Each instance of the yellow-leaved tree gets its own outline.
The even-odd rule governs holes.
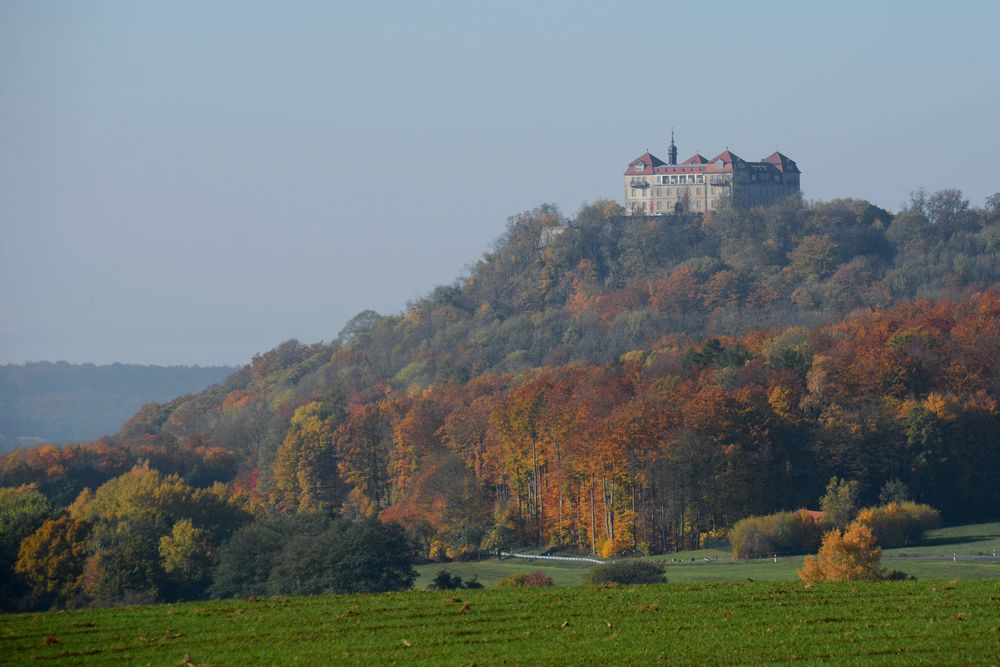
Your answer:
[[[881,548],[876,545],[873,533],[867,525],[857,522],[849,525],[845,530],[833,529],[824,536],[820,550],[816,557],[806,556],[803,566],[798,572],[800,578],[806,582],[837,581],[875,580],[882,578],[883,574],[880,566]]]

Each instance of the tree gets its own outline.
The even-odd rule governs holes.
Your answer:
[[[910,492],[906,484],[897,478],[893,478],[885,482],[882,487],[879,494],[879,501],[880,505],[887,505],[891,503],[899,504],[911,500]]]
[[[331,519],[326,516],[308,513],[267,517],[248,524],[233,533],[232,537],[221,546],[218,553],[218,560],[212,574],[212,583],[208,591],[214,597],[230,597],[264,595],[269,593],[268,580],[281,556],[281,552],[294,535],[314,535],[328,529]]]
[[[876,546],[874,535],[869,527],[861,523],[852,523],[844,532],[836,528],[826,534],[817,557],[807,556],[804,561],[803,566],[798,572],[801,579],[808,582],[874,580],[882,578],[883,574],[880,566],[881,548]]]
[[[384,524],[372,519],[357,521],[313,514],[281,515],[265,519],[243,527],[220,549],[219,562],[213,573],[212,596],[223,597],[273,594],[300,595],[327,593],[379,592],[411,588],[416,573],[412,567],[416,555],[399,524]]]
[[[39,528],[47,518],[53,514],[54,509],[48,500],[32,485],[23,485],[18,487],[8,488],[0,488],[0,608],[10,608],[23,588],[21,584],[16,580],[14,570],[21,542]]]
[[[176,475],[164,476],[154,470],[139,467],[104,484],[91,496],[84,493],[71,509],[72,519],[92,524],[93,530],[88,544],[89,562],[88,592],[98,601],[109,603],[125,601],[142,602],[201,595],[203,591],[195,587],[196,580],[207,584],[205,577],[197,579],[196,570],[204,571],[206,554],[223,541],[249,516],[229,499],[223,486],[194,490]],[[187,521],[174,531],[175,523]]]
[[[334,435],[336,450],[339,457],[338,470],[343,479],[354,487],[370,505],[359,509],[366,515],[376,514],[389,504],[390,496],[387,462],[390,449],[392,430],[379,404],[368,404],[351,414],[337,429]]]
[[[213,553],[213,549],[206,530],[194,527],[192,520],[184,518],[174,523],[170,534],[162,536],[159,541],[159,552],[169,588],[169,597],[182,599],[197,596],[203,593],[209,583],[209,574]]]
[[[294,535],[282,550],[268,579],[268,589],[273,594],[295,594],[383,592],[409,589],[417,575],[412,566],[416,555],[408,541],[401,526],[395,523],[383,524],[374,519],[355,521],[340,519],[331,522],[328,529],[313,535]]]
[[[38,530],[22,541],[16,566],[16,572],[24,577],[36,595],[43,599],[57,604],[78,603],[83,601],[83,576],[85,563],[88,552],[89,524],[73,520],[69,515],[64,514],[56,519],[47,520]]]
[[[858,500],[860,488],[859,482],[855,480],[847,481],[833,476],[826,487],[826,493],[820,500],[821,509],[824,514],[823,518],[826,523],[838,528],[843,528],[853,519],[858,509]]]
[[[278,450],[274,465],[272,501],[281,508],[299,511],[332,511],[342,502],[345,493],[337,473],[336,456],[331,429],[333,419],[322,417],[322,403],[312,402],[297,409],[294,414],[284,440]]]

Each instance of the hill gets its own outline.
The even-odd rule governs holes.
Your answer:
[[[992,196],[984,209],[971,208],[958,191],[919,194],[898,214],[856,199],[809,203],[792,199],[766,209],[720,211],[710,216],[624,217],[616,204],[598,201],[570,220],[548,205],[512,218],[502,237],[460,281],[437,288],[396,316],[360,312],[330,344],[287,341],[204,392],[140,409],[112,439],[61,451],[18,451],[0,460],[0,483],[32,483],[60,503],[142,461],[201,485],[220,479],[273,511],[335,511],[348,516],[373,515],[403,522],[429,558],[458,557],[511,542],[554,545],[604,553],[663,552],[699,546],[743,516],[814,505],[832,475],[860,482],[862,503],[874,503],[886,482],[901,482],[917,500],[939,506],[950,521],[993,516],[1000,505],[1000,271],[1000,196]]]
[[[202,390],[231,374],[236,369],[229,367],[195,367],[177,366],[167,367],[120,364],[103,365],[38,362],[19,365],[0,365],[0,451],[22,445],[44,442],[60,443],[89,441],[116,432],[142,405],[152,402],[166,402],[183,395]]]

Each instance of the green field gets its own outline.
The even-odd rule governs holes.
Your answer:
[[[795,579],[802,557],[725,562],[726,552],[709,550],[655,557],[666,564],[670,584],[599,589],[581,586],[589,565],[513,560],[422,565],[415,591],[394,594],[234,600],[0,616],[0,664],[80,664],[228,665],[284,664],[634,664],[661,663],[684,665],[739,664],[1000,664],[1000,566],[994,561],[952,561],[950,556],[990,555],[1000,544],[1000,523],[954,527],[932,532],[921,545],[886,551],[886,566],[919,576],[919,581],[803,585]],[[469,579],[475,574],[487,587],[512,573],[545,570],[557,585],[549,589],[496,589],[429,592],[422,589],[442,567]],[[942,560],[913,560],[913,556]]]
[[[200,664],[223,665],[292,664],[582,664],[631,665],[662,663],[681,665],[823,663],[885,664],[997,664],[1000,638],[1000,580],[982,580],[951,583],[920,581],[805,586],[797,583],[672,584],[602,589],[583,587],[516,590],[507,589],[449,592],[410,592],[393,594],[226,601],[0,616],[0,653],[7,664]]]
[[[921,579],[961,579],[1000,578],[1000,560],[951,560],[953,554],[963,557],[990,556],[994,549],[1000,556],[1000,522],[951,527],[930,531],[920,545],[883,550],[883,565],[887,568],[901,571]],[[741,582],[749,578],[755,581],[795,581],[803,560],[802,556],[777,557],[777,561],[766,559],[732,562],[728,550],[708,549],[651,557],[666,566],[668,580],[673,583]],[[549,575],[557,586],[572,586],[582,584],[584,574],[590,565],[556,564],[551,561],[515,559],[474,561],[418,566],[419,577],[414,587],[424,589],[438,571],[445,569],[466,579],[476,576],[480,582],[488,586],[513,573],[540,570]],[[943,560],[919,560],[912,557],[939,558]]]

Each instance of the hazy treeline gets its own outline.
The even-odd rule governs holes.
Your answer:
[[[172,366],[168,367],[119,364],[104,365],[37,362],[18,365],[0,365],[0,450],[37,442],[81,442],[112,434],[145,403],[167,401],[179,396],[201,390],[221,380],[236,369],[229,367]]]

